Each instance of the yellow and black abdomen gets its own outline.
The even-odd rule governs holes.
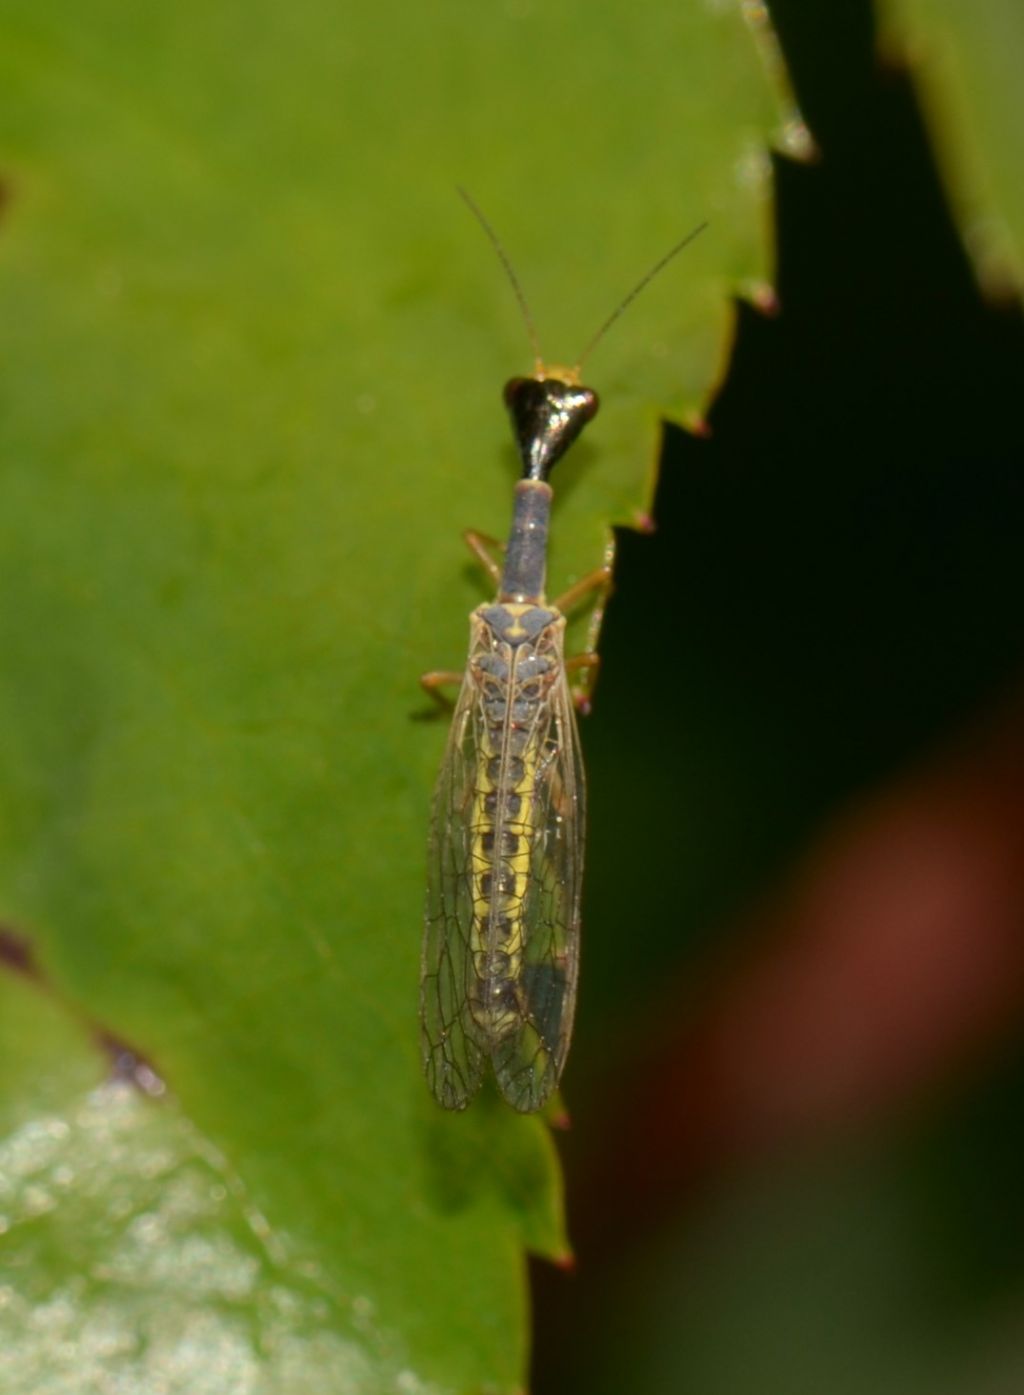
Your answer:
[[[448,1108],[462,1108],[478,1087],[488,1062],[504,1097],[519,1111],[537,1110],[550,1095],[562,1070],[571,1032],[577,974],[584,807],[583,772],[563,661],[564,620],[556,609],[527,602],[502,601],[479,607],[472,615],[469,660],[435,797],[430,850],[421,996],[425,1070],[436,1097]]]
[[[473,826],[473,913],[472,954],[475,983],[471,1001],[472,1016],[488,1048],[519,1030],[530,1009],[524,974],[529,926],[527,921],[533,853],[538,833],[538,776],[543,766],[547,693],[561,671],[554,654],[545,653],[553,627],[561,631],[561,617],[550,608],[508,603],[482,607],[477,613],[482,635],[474,670],[481,687],[482,724]]]

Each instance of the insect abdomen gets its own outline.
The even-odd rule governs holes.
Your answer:
[[[474,812],[472,953],[475,982],[470,1005],[473,1019],[491,1048],[520,1027],[530,1012],[523,982],[527,929],[524,920],[536,815],[535,791],[539,754],[539,716],[553,672],[550,657],[538,655],[535,639],[558,617],[550,610],[524,605],[490,607],[487,618],[491,642],[477,670],[483,688],[480,772]]]
[[[475,819],[473,911],[473,958],[476,983],[471,1006],[474,1020],[492,1045],[520,1025],[526,1008],[522,997],[523,915],[529,866],[534,760],[518,736],[526,735],[504,722],[488,726]]]

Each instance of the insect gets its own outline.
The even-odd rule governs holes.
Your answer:
[[[493,556],[494,540],[467,531],[466,542],[497,584],[497,598],[471,612],[469,657],[463,674],[430,673],[420,681],[434,695],[445,683],[462,681],[434,798],[428,853],[428,879],[421,981],[422,1055],[428,1085],[441,1106],[457,1111],[469,1104],[490,1065],[505,1101],[522,1113],[539,1110],[557,1086],[569,1048],[576,996],[585,822],[585,779],[568,674],[597,667],[594,651],[564,659],[565,613],[590,593],[608,592],[611,567],[600,567],[551,603],[545,596],[546,555],[552,495],[550,472],[598,411],[599,399],[580,379],[580,364],[639,291],[702,229],[701,225],[657,263],[602,326],[572,369],[546,367],[518,280],[496,235],[471,198],[460,191],[500,257],[518,300],[536,356],[533,376],[512,378],[503,390],[524,472],[515,489],[512,524],[502,563]]]

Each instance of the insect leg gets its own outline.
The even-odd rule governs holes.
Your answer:
[[[589,714],[591,707],[591,697],[600,665],[600,655],[595,651],[586,651],[565,660],[565,670],[568,677],[582,669],[586,675],[584,682],[569,685],[575,708],[583,715]]]
[[[488,535],[469,529],[463,533],[464,540],[478,561],[488,573],[496,585],[499,583],[502,569],[500,564],[493,555],[493,550],[504,552],[504,544]]]
[[[612,566],[606,563],[578,580],[556,599],[551,603],[564,614],[570,612],[580,601],[593,592],[600,592],[594,608],[603,616],[604,603],[611,589],[612,581]]]
[[[606,603],[612,587],[612,568],[609,562],[578,580],[554,602],[555,607],[564,613],[570,611],[589,595],[596,592],[596,599],[590,614],[584,650],[566,662],[567,674],[582,670],[584,678],[572,686],[573,705],[582,713],[589,713],[592,695],[600,662],[596,647]]]
[[[454,705],[454,700],[441,690],[447,687],[456,687],[462,684],[463,676],[462,671],[431,671],[420,676],[420,683],[422,687],[434,700],[442,710],[449,711]]]

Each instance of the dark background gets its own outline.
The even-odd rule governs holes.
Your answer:
[[[819,159],[807,166],[776,159],[777,315],[738,305],[733,359],[701,438],[667,429],[653,537],[623,533],[594,716],[584,726],[591,805],[583,999],[567,1084],[574,1124],[563,1140],[575,1271],[534,1266],[534,1395],[574,1392],[964,1392],[1024,1389],[1024,711],[1022,609],[1024,326],[1016,303],[988,304],[979,291],[946,203],[911,73],[878,63],[871,11],[861,0],[775,0],[773,16]]]

